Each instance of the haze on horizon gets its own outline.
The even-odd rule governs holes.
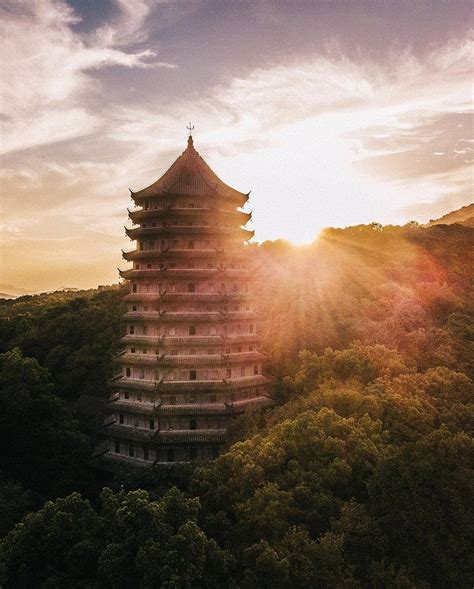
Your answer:
[[[250,204],[257,241],[282,238],[298,243],[312,242],[322,227],[375,222],[399,224],[414,219],[423,223],[472,201],[472,2],[275,2],[165,2],[150,0],[5,1],[0,11],[4,49],[2,57],[2,221],[0,282],[37,292],[65,286],[85,288],[117,281],[121,247],[131,249],[122,229],[127,220],[128,187],[137,190],[153,183],[185,148],[187,121],[195,122],[195,147],[223,180],[241,191],[252,191]]]

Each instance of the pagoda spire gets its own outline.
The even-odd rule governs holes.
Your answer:
[[[188,141],[188,148],[194,148],[192,134],[193,129],[194,131],[194,123],[193,125],[190,121],[186,127],[187,128],[189,132]]]

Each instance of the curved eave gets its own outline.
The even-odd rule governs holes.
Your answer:
[[[151,269],[143,270],[129,269],[123,270],[119,269],[120,276],[125,279],[164,279],[168,278],[172,279],[176,278],[189,279],[204,279],[208,278],[223,279],[227,278],[231,279],[246,278],[250,272],[246,269],[210,269],[202,268],[188,269],[182,268],[180,269]]]
[[[233,237],[241,236],[244,242],[254,238],[255,231],[242,228],[238,228],[207,225],[197,226],[192,226],[174,226],[162,228],[158,227],[151,227],[141,228],[143,227],[129,228],[125,227],[125,232],[128,237],[133,240],[142,237],[152,237],[161,238],[169,236],[176,236],[183,235],[187,237],[192,236],[200,236],[213,235]]]
[[[158,219],[167,219],[193,217],[211,217],[212,219],[237,218],[240,225],[245,225],[252,217],[252,213],[236,210],[231,210],[211,208],[170,208],[168,209],[152,209],[128,210],[128,215],[132,222],[137,223]]]

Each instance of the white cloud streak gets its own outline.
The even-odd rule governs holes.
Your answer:
[[[90,134],[101,126],[101,119],[87,105],[86,97],[100,91],[100,84],[88,75],[88,71],[109,66],[118,66],[130,68],[173,68],[176,66],[155,59],[156,54],[149,49],[137,52],[127,52],[114,45],[117,36],[124,40],[125,33],[124,20],[119,21],[117,30],[110,27],[100,35],[87,39],[71,29],[71,25],[77,23],[77,19],[69,6],[62,2],[49,0],[20,1],[8,3],[1,15],[0,33],[4,41],[0,75],[2,83],[2,108],[3,114],[1,147],[4,153]],[[135,20],[127,21],[127,34],[131,35],[141,23],[146,14],[143,2],[136,2]],[[131,12],[131,5],[124,2],[119,3],[126,12],[124,18]]]

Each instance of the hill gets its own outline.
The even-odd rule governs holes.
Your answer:
[[[474,500],[473,277],[474,229],[458,224],[383,226],[376,224],[325,230],[315,244],[299,248],[282,241],[250,245],[247,250],[253,264],[262,338],[268,356],[267,369],[277,378],[272,394],[277,405],[266,412],[251,410],[235,420],[227,450],[213,463],[161,465],[119,473],[109,480],[90,468],[94,436],[100,424],[100,402],[107,398],[107,379],[114,373],[114,356],[120,349],[124,305],[119,287],[78,292],[59,292],[0,302],[0,506],[0,586],[5,587],[171,587],[220,589],[365,588],[471,588],[474,584],[474,557],[471,544]]]
[[[448,213],[440,218],[436,220],[430,220],[428,226],[443,224],[460,224],[465,225],[470,227],[474,227],[474,203],[472,203],[463,207],[459,209]]]

